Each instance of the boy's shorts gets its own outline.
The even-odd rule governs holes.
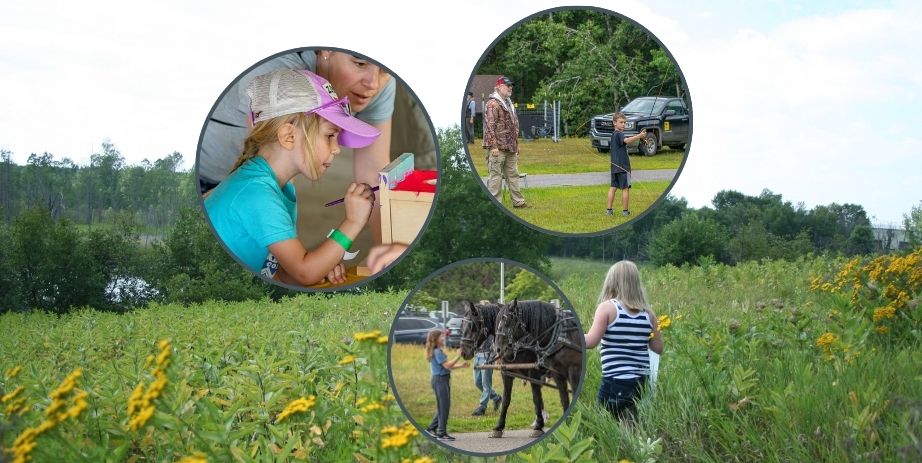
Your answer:
[[[630,173],[619,170],[612,169],[611,174],[610,186],[615,188],[624,189],[629,189],[631,185]]]

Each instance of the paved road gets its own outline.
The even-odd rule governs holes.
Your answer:
[[[536,439],[527,436],[533,431],[529,429],[523,430],[505,430],[503,438],[491,438],[487,437],[490,432],[458,433],[450,433],[457,440],[445,443],[458,449],[472,452],[485,453],[509,452],[520,448],[530,443]],[[545,431],[549,430],[548,426]]]
[[[590,173],[527,175],[525,181],[528,187],[578,186],[587,185],[597,185],[601,184],[608,185],[610,182],[610,172],[592,172]],[[677,173],[677,169],[658,169],[656,170],[636,170],[632,172],[633,181],[643,182],[644,181],[671,181]],[[487,178],[485,176],[482,181],[486,182]]]

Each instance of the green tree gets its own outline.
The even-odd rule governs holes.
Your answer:
[[[709,219],[700,217],[698,213],[691,212],[666,225],[654,233],[651,239],[649,253],[651,260],[658,265],[670,264],[677,265],[696,262],[702,257],[711,256],[717,259],[721,259],[723,254],[723,245],[727,235],[725,229],[717,223]]]
[[[158,261],[148,279],[157,289],[163,298],[170,302],[189,303],[217,300],[231,301],[259,299],[269,294],[271,285],[264,282],[234,260],[224,249],[206,223],[201,209],[193,208],[183,208],[180,213],[176,225],[162,243],[155,244],[151,249],[152,254],[158,257]]]
[[[912,207],[909,213],[903,215],[903,223],[911,249],[914,248],[922,244],[922,201],[920,201],[919,205]]]
[[[684,97],[679,76],[673,61],[652,37],[634,23],[605,13],[589,10],[571,10],[551,13],[525,22],[500,39],[491,50],[478,70],[477,74],[503,74],[511,77],[517,82],[512,99],[519,102],[539,102],[543,100],[561,100],[564,110],[562,115],[564,126],[572,134],[585,133],[588,129],[587,123],[592,115],[616,110],[638,96],[674,93]]]
[[[506,286],[505,291],[505,297],[508,302],[514,299],[523,300],[537,300],[548,301],[559,297],[555,289],[537,275],[527,270],[522,270],[516,274]]]
[[[875,248],[875,242],[872,228],[868,225],[861,224],[854,227],[846,243],[846,253],[851,256],[858,255],[864,255],[872,253]]]

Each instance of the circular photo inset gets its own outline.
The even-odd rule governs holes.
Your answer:
[[[556,428],[567,416],[580,391],[585,364],[585,342],[580,323],[565,296],[545,277],[523,264],[501,259],[469,259],[444,267],[419,284],[405,301],[391,328],[388,358],[388,368],[395,397],[410,420],[430,439],[453,450],[480,456],[507,454],[533,445]]]
[[[462,116],[466,146],[471,163],[486,192],[510,215],[535,228],[561,235],[602,233],[640,217],[669,192],[684,164],[691,138],[692,121],[691,100],[683,75],[672,55],[652,33],[631,19],[605,9],[565,7],[537,13],[508,28],[482,56],[470,77]]]
[[[267,280],[299,289],[328,290],[353,286],[377,274],[401,258],[426,225],[436,193],[438,165],[437,145],[431,123],[418,99],[396,75],[372,59],[349,50],[304,48],[278,53],[245,70],[217,99],[204,125],[198,147],[196,171],[207,219],[223,245],[240,263]]]

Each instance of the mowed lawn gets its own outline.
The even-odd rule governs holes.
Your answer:
[[[431,375],[428,363],[425,359],[425,348],[420,345],[395,344],[391,347],[390,366],[395,385],[395,395],[419,426],[425,430],[436,411],[435,397],[430,384]],[[477,417],[471,416],[471,412],[478,406],[480,395],[473,382],[472,367],[452,370],[451,381],[451,407],[448,425],[448,433],[465,432],[483,432],[491,430],[497,423],[499,412],[493,410],[491,403],[485,416]],[[522,380],[515,380],[511,402],[507,415],[506,430],[527,429],[535,418],[531,395],[531,387]],[[562,415],[558,392],[550,387],[543,387],[543,395],[545,408],[550,417],[544,428],[546,432]],[[502,395],[502,380],[501,375],[498,371],[493,374],[493,384],[498,393]],[[459,354],[460,350],[447,348],[446,354],[451,360]]]
[[[625,217],[620,215],[621,207],[621,192],[617,190],[613,206],[614,216],[605,215],[606,204],[609,185],[572,186],[523,189],[523,193],[529,206],[525,208],[513,208],[508,192],[504,192],[502,198],[503,205],[514,214],[529,223],[548,230],[564,233],[592,233],[605,231],[635,218],[646,210],[663,195],[670,182],[666,181],[652,181],[648,182],[635,182],[630,190],[630,208],[632,215]]]
[[[520,140],[519,171],[530,175],[595,172],[609,172],[610,161],[608,153],[600,153],[592,147],[589,138],[565,138],[556,143],[549,139],[541,139],[533,141]],[[678,169],[686,152],[674,150],[665,147],[662,151],[651,157],[636,155],[631,155],[631,168],[635,170]],[[474,144],[467,146],[478,175],[482,177],[488,176],[485,157],[486,152],[481,146],[482,140],[476,140]]]

